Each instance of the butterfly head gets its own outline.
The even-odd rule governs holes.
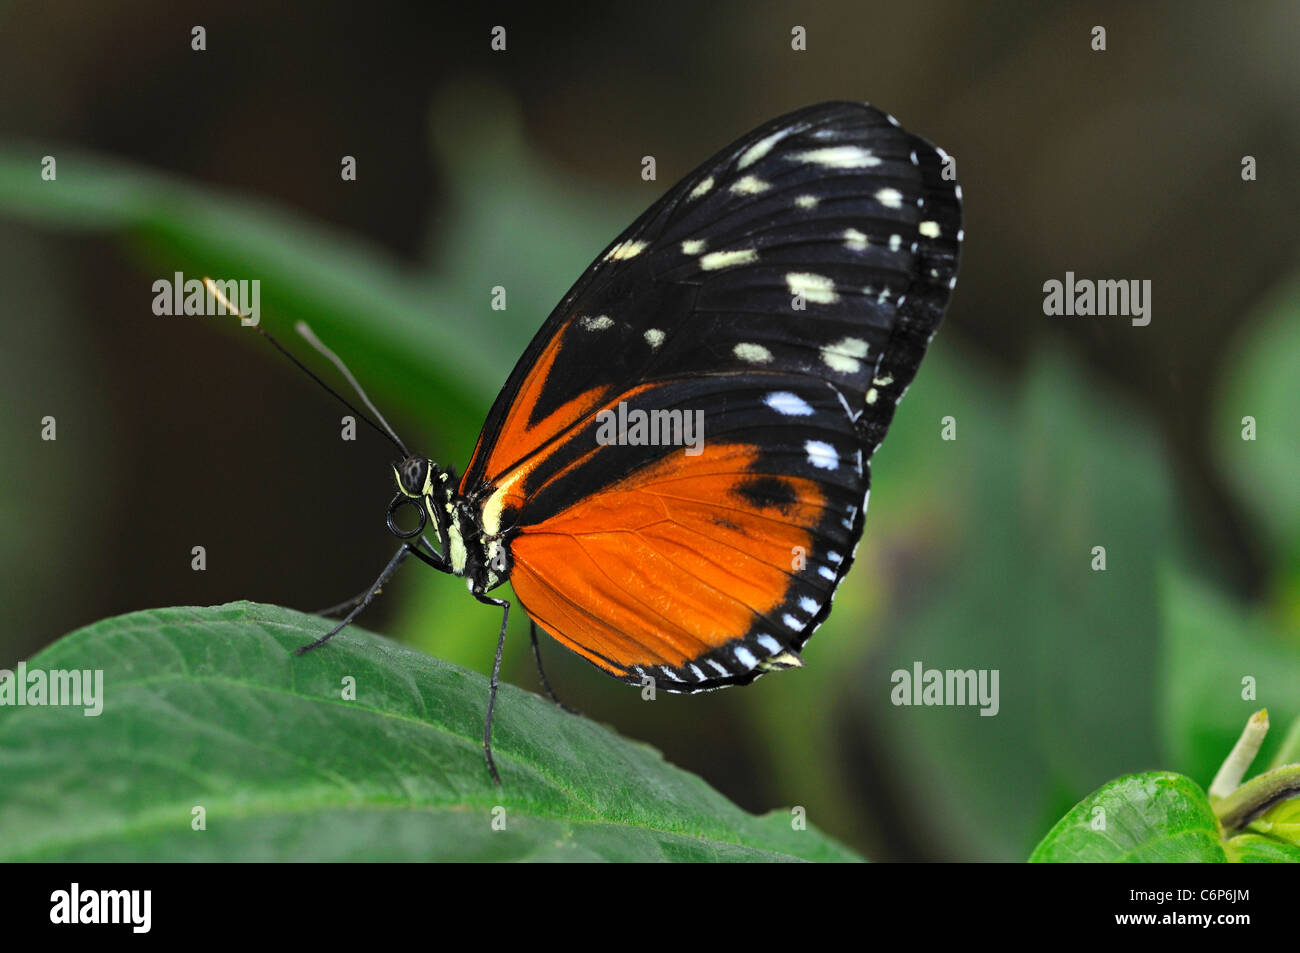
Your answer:
[[[398,489],[403,496],[417,498],[430,495],[442,475],[437,465],[426,457],[412,455],[403,461],[393,466],[393,470]]]
[[[444,470],[427,457],[412,455],[392,465],[398,491],[388,506],[387,524],[390,531],[400,539],[411,539],[422,534],[431,525],[441,545],[443,570],[459,576],[469,576],[479,592],[499,584],[508,576],[510,561],[503,543],[496,539],[485,539],[478,509],[459,494],[457,472],[452,468]],[[415,511],[417,521],[413,528],[398,520],[398,513],[408,506]]]

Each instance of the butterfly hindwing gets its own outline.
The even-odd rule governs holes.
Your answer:
[[[795,654],[826,615],[861,534],[872,456],[942,317],[956,273],[961,227],[960,194],[943,154],[869,105],[828,102],[769,122],[720,152],[676,185],[603,252],[556,308],[520,361],[494,405],[459,489],[482,508],[484,533],[510,539],[516,595],[545,630],[610,673],[633,681],[651,671],[667,689],[696,690],[749,681],[765,670],[799,662]],[[609,441],[610,414],[627,421],[657,412],[677,441],[639,442],[631,431]],[[697,446],[683,446],[686,424],[699,416],[704,430]]]

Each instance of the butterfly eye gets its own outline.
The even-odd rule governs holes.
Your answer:
[[[400,471],[401,475],[402,488],[407,492],[413,495],[418,494],[423,490],[427,468],[427,461],[416,457],[410,457],[403,464]]]

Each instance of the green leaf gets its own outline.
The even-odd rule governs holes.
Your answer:
[[[492,785],[479,748],[488,686],[484,677],[351,627],[322,649],[300,658],[291,651],[328,630],[328,621],[268,605],[236,602],[222,607],[152,609],[102,621],[61,639],[27,663],[29,670],[103,670],[103,713],[88,717],[81,707],[0,706],[0,860],[855,860],[855,855],[812,828],[795,830],[790,811],[750,816],[698,779],[666,763],[657,752],[512,686],[502,684],[492,741],[504,785]],[[205,809],[206,830],[192,830],[195,807]],[[342,697],[347,677],[355,679],[356,701]],[[494,811],[505,820],[505,830],[493,830]]]
[[[1220,841],[1218,824],[1205,793],[1190,778],[1165,771],[1125,776],[1107,784],[1079,803],[1051,829],[1033,852],[1030,862],[1225,862],[1226,854]]]
[[[1227,845],[1230,858],[1240,862],[1300,862],[1300,798],[1292,798],[1276,805],[1249,825],[1246,832],[1231,839]]]
[[[1300,847],[1272,837],[1248,832],[1229,839],[1225,844],[1227,855],[1232,862],[1247,863],[1300,863]]]
[[[1269,616],[1257,610],[1246,610],[1185,571],[1170,567],[1160,574],[1159,595],[1161,607],[1161,671],[1157,680],[1160,723],[1166,764],[1208,782],[1238,738],[1243,723],[1258,708],[1268,708],[1273,724],[1287,725],[1300,714],[1300,655]],[[1257,763],[1266,764],[1284,740],[1284,731],[1274,731],[1266,738]]]

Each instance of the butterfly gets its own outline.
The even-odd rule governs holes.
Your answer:
[[[490,593],[508,581],[535,626],[615,679],[688,694],[750,683],[765,673],[802,666],[801,650],[827,616],[862,535],[870,484],[870,462],[938,327],[956,281],[962,230],[961,195],[949,156],[871,105],[828,101],[773,119],[720,150],[669,190],[601,253],[554,309],[519,360],[493,404],[463,475],[408,450],[383,422],[402,458],[392,466],[397,490],[388,508],[388,528],[404,542],[383,573],[336,628],[301,651],[319,646],[352,621],[408,555],[465,580],[472,598],[503,610],[484,733],[484,751],[492,778],[500,780],[491,751],[491,725],[510,604]],[[315,342],[354,383],[342,362]]]

